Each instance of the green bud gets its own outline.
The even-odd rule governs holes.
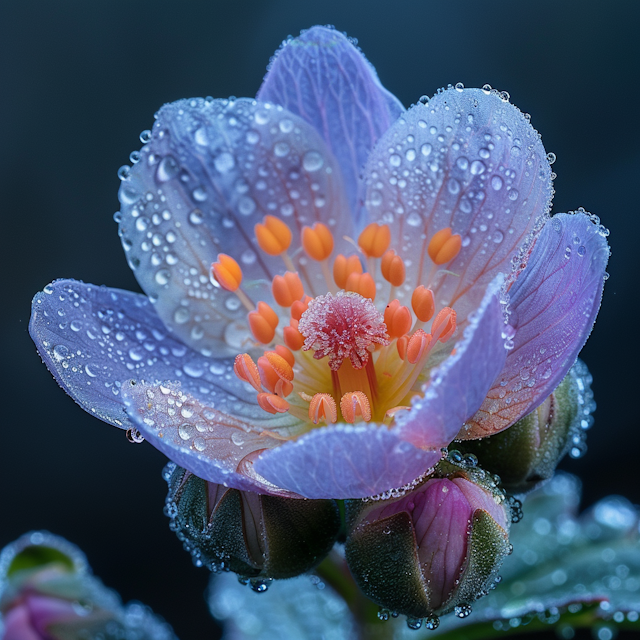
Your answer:
[[[355,580],[366,596],[384,608],[408,616],[410,626],[419,624],[421,618],[426,618],[427,627],[436,628],[439,616],[452,611],[465,618],[471,611],[470,603],[486,593],[496,581],[498,570],[505,555],[510,552],[508,536],[511,520],[511,513],[503,491],[499,489],[493,477],[475,466],[473,457],[463,459],[458,463],[448,459],[439,463],[434,472],[416,486],[382,499],[352,500],[345,502],[348,534],[345,549],[347,561]]]
[[[591,414],[594,407],[590,386],[591,378],[584,363],[578,361],[553,393],[535,410],[501,433],[479,440],[457,442],[451,446],[464,453],[474,453],[484,468],[500,476],[503,486],[508,492],[517,494],[529,492],[542,482],[552,477],[559,462],[568,452],[574,457],[579,457],[585,451],[584,432],[592,423]]]
[[[320,562],[332,548],[340,529],[340,516],[337,504],[334,500],[310,500],[278,497],[233,489],[205,481],[170,462],[164,472],[169,486],[165,511],[171,519],[170,525],[189,552],[197,566],[206,566],[214,572],[233,571],[243,578],[251,579],[253,588],[262,590],[270,579],[291,578],[307,571]]]

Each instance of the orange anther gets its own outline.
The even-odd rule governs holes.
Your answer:
[[[365,393],[361,391],[353,391],[344,394],[341,399],[340,404],[341,413],[345,421],[353,424],[358,416],[362,416],[363,420],[367,422],[371,420],[371,410],[369,401]]]
[[[303,313],[307,310],[309,303],[313,298],[306,296],[301,300],[296,300],[291,306],[291,317],[294,319],[299,321]]]
[[[275,329],[258,311],[253,311],[248,314],[248,320],[250,329],[256,341],[265,344],[269,344],[273,339],[275,335]]]
[[[437,232],[431,239],[428,246],[428,254],[435,264],[441,265],[451,261],[459,253],[461,246],[461,235],[452,233],[451,227],[447,227]]]
[[[407,307],[401,306],[399,300],[395,299],[386,308],[384,314],[384,321],[390,338],[392,339],[401,337],[409,331],[411,327],[412,321],[411,313]]]
[[[272,282],[272,294],[277,304],[283,307],[290,307],[294,301],[298,300],[303,296],[304,292],[302,283],[297,273],[288,271],[282,276],[276,275]]]
[[[304,226],[301,233],[301,240],[303,248],[309,257],[317,261],[322,261],[328,258],[332,254],[334,243],[333,235],[327,226],[321,223],[315,223],[312,227]]]
[[[295,357],[291,351],[291,350],[286,347],[282,345],[275,345],[275,352],[280,356],[286,360],[291,367],[293,367],[295,363]]]
[[[254,228],[256,239],[261,249],[269,255],[276,256],[282,254],[289,248],[292,238],[292,234],[287,224],[277,217],[270,215],[266,215],[261,224],[256,224]]]
[[[388,248],[391,240],[391,233],[388,225],[380,225],[376,223],[371,223],[363,230],[358,239],[358,244],[367,257],[380,258]]]
[[[335,423],[337,422],[337,407],[335,401],[331,395],[326,393],[316,393],[310,401],[309,412],[309,418],[314,424],[318,424],[320,420],[323,420],[326,424]]]
[[[239,287],[242,281],[242,272],[241,268],[235,260],[226,254],[220,253],[216,262],[211,265],[211,273],[213,277],[220,285],[224,289],[228,291],[236,291]]]
[[[288,362],[274,351],[268,351],[258,359],[257,366],[259,370],[260,379],[264,388],[271,392],[285,397],[289,395],[293,389],[291,382],[293,379],[293,371]]]
[[[404,262],[400,256],[396,255],[395,251],[391,250],[387,250],[383,255],[381,263],[381,271],[384,278],[391,284],[396,287],[400,286],[404,283],[406,275],[406,271]]]
[[[333,274],[334,280],[340,289],[345,289],[347,280],[350,274],[355,272],[361,274],[363,270],[358,256],[354,255],[349,256],[348,258],[341,254],[339,254],[335,259],[333,267]]]
[[[374,280],[369,273],[362,273],[352,272],[347,279],[345,290],[360,294],[362,297],[374,300],[376,295],[376,288]]]
[[[437,314],[432,324],[432,333],[435,339],[444,343],[452,336],[456,329],[456,318],[457,316],[456,311],[449,307],[445,307]]]
[[[425,354],[431,345],[432,336],[421,329],[417,329],[409,340],[407,350],[407,360],[412,364],[416,364]]]
[[[397,339],[396,345],[399,357],[402,361],[406,359],[409,341],[409,335],[404,335]]]
[[[287,347],[293,351],[299,351],[304,344],[304,338],[297,328],[293,326],[286,326],[283,330],[283,339]]]
[[[259,406],[264,410],[272,414],[288,412],[289,407],[289,403],[282,398],[276,395],[262,392],[258,394],[257,399]]]
[[[420,285],[413,291],[411,302],[413,310],[418,320],[425,322],[429,321],[433,316],[435,307],[433,292],[422,285]]]
[[[278,316],[274,310],[266,303],[260,300],[257,305],[257,310],[259,314],[263,317],[274,330],[277,327],[279,320]]]
[[[259,371],[257,366],[250,356],[245,353],[236,356],[234,364],[234,371],[238,378],[252,385],[259,393],[262,389]]]

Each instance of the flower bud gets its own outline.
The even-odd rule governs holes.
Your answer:
[[[452,446],[459,451],[476,455],[481,465],[488,470],[500,476],[505,491],[516,494],[529,492],[542,482],[552,477],[559,462],[569,452],[574,457],[580,457],[586,448],[584,430],[590,427],[592,422],[591,413],[594,407],[590,386],[591,378],[584,363],[578,361],[553,393],[549,395],[539,407],[503,432],[480,440],[457,442]]]
[[[380,500],[348,501],[346,507],[348,537],[345,549],[347,561],[356,581],[366,596],[383,607],[414,619],[427,618],[427,626],[434,629],[438,623],[438,616],[454,610],[459,617],[465,617],[471,612],[470,603],[486,593],[495,582],[503,558],[510,550],[508,535],[511,519],[505,496],[489,475],[480,469],[447,461],[440,462],[432,475],[400,496]],[[410,624],[420,624],[415,619]]]
[[[182,541],[198,566],[205,565],[213,571],[233,571],[243,578],[251,579],[252,589],[264,590],[270,579],[290,578],[306,572],[321,561],[332,548],[340,529],[340,517],[337,503],[332,500],[310,500],[278,497],[233,489],[205,481],[170,462],[164,470],[169,487],[165,511],[171,519],[171,527]]]

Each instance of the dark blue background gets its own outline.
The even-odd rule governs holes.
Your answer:
[[[612,256],[602,311],[583,356],[594,374],[598,408],[586,458],[562,464],[585,481],[585,505],[613,491],[639,502],[638,463],[638,291],[636,275],[639,239],[639,87],[638,83],[640,4],[623,0],[611,2],[539,0],[535,2],[388,0],[302,2],[298,0],[251,1],[75,0],[28,2],[5,0],[0,8],[0,186],[2,266],[1,360],[3,367],[0,478],[0,547],[31,528],[47,528],[82,546],[97,574],[126,599],[138,598],[166,617],[182,640],[216,637],[216,626],[207,613],[202,595],[209,575],[193,566],[161,514],[166,485],[159,475],[165,458],[149,445],[131,446],[122,432],[85,414],[59,389],[39,359],[26,331],[31,295],[58,276],[139,291],[122,253],[112,215],[117,208],[118,168],[139,145],[138,133],[152,125],[154,112],[165,102],[192,96],[254,96],[270,56],[285,36],[317,23],[331,23],[357,38],[386,86],[407,105],[451,82],[480,87],[485,83],[510,92],[512,101],[530,115],[548,150],[557,153],[555,212],[583,207],[599,215],[611,231]]]

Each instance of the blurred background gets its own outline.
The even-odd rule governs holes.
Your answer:
[[[635,263],[638,258],[640,146],[639,115],[640,3],[618,0],[605,3],[595,1],[399,0],[325,0],[315,3],[292,0],[182,0],[59,0],[55,2],[4,0],[0,6],[0,190],[3,290],[1,319],[3,402],[0,454],[0,547],[32,528],[46,528],[81,546],[96,573],[127,600],[137,598],[165,617],[182,640],[210,639],[220,634],[202,598],[209,572],[194,567],[161,513],[167,486],[160,476],[165,457],[148,444],[131,445],[122,432],[86,414],[59,389],[41,362],[27,333],[31,297],[53,278],[66,277],[132,290],[140,290],[124,259],[112,214],[117,210],[118,169],[140,145],[138,134],[152,125],[154,112],[165,102],[192,96],[253,96],[260,85],[267,62],[284,38],[314,24],[332,24],[357,39],[385,85],[407,105],[451,82],[478,87],[486,83],[510,93],[512,102],[532,116],[532,124],[541,132],[547,151],[557,153],[554,212],[583,208],[599,215],[611,232],[612,255],[603,304],[594,332],[582,354],[595,378],[593,386],[598,406],[586,456],[579,460],[565,460],[561,467],[583,478],[585,506],[610,493],[619,493],[640,504],[640,432],[636,410],[638,341],[631,335],[639,310]]]

